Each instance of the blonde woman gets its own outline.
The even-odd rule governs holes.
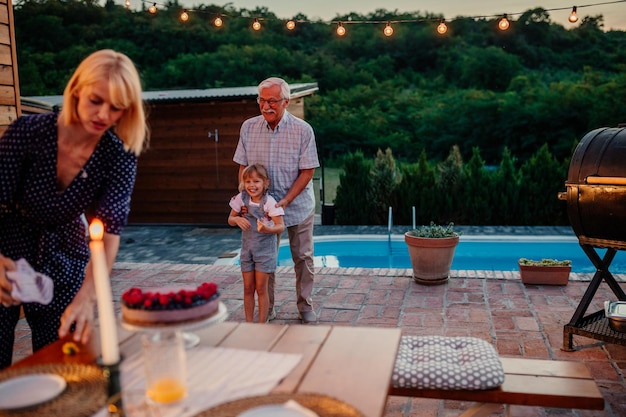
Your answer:
[[[33,351],[73,332],[74,341],[87,343],[93,331],[95,291],[83,216],[100,218],[105,227],[104,242],[108,265],[111,270],[119,248],[120,234],[127,221],[139,154],[147,147],[149,135],[141,95],[141,82],[135,66],[126,55],[110,50],[100,50],[91,54],[80,63],[65,88],[63,106],[59,114],[50,113],[20,117],[12,123],[0,140],[0,303],[0,369],[11,365],[15,328],[22,306],[32,333]],[[7,272],[15,270],[15,261],[24,258],[34,270],[51,278],[54,284],[54,296],[48,305],[32,302],[22,302],[13,296],[13,284],[7,277]]]

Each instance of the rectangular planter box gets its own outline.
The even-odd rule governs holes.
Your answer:
[[[519,265],[521,279],[524,284],[543,285],[567,285],[572,266],[541,266]]]

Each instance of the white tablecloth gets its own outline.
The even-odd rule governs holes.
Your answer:
[[[202,347],[196,347],[186,351],[187,357],[187,377],[188,395],[184,400],[170,405],[159,405],[159,411],[162,417],[174,417],[193,416],[206,409],[225,402],[245,397],[268,394],[279,382],[291,372],[301,359],[301,354],[287,354],[238,349]],[[145,388],[143,358],[140,352],[123,360],[121,367],[121,383],[123,392],[142,392]],[[93,417],[106,417],[107,412],[103,409]]]

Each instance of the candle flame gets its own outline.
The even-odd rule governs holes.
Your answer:
[[[90,225],[89,228],[89,233],[91,240],[103,240],[104,228],[102,221],[98,219],[94,219]]]

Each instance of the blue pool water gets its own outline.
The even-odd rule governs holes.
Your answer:
[[[582,273],[594,273],[596,269],[580,246],[577,239],[557,236],[535,237],[511,237],[507,236],[495,237],[470,237],[462,236],[456,250],[452,266],[452,270],[491,270],[508,271],[518,270],[518,258],[538,259],[549,258],[562,260],[567,259],[572,260],[572,271]],[[407,247],[402,236],[344,235],[342,236],[320,236],[315,238],[315,266],[324,267],[405,268],[411,268]],[[619,250],[609,269],[613,273],[626,273],[626,253]],[[286,240],[280,243],[278,266],[291,266],[293,263]],[[598,253],[603,256],[605,250],[597,249]]]

